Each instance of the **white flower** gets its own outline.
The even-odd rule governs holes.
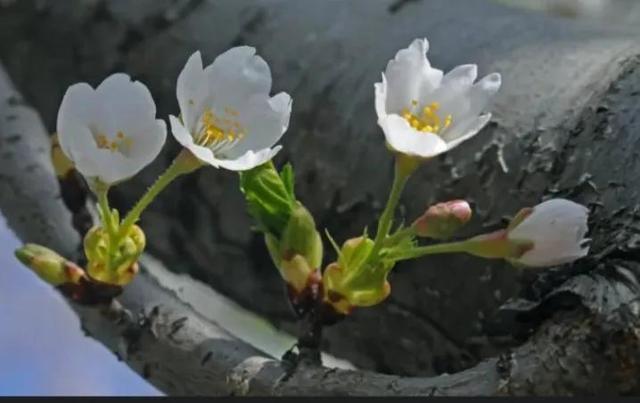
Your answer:
[[[190,57],[178,78],[177,87],[177,96],[181,113],[180,119],[170,115],[171,128],[176,140],[203,162],[211,165],[237,171],[248,170],[269,160],[280,150],[280,146],[273,147],[287,129],[291,110],[291,97],[283,92],[270,98],[272,80],[270,70],[265,60],[256,55],[253,47],[242,46],[233,48],[218,56],[213,63],[203,69],[201,54],[197,51]]]
[[[156,119],[156,108],[152,97],[146,86],[138,81],[132,82],[128,75],[119,73],[107,77],[95,90],[86,83],[78,83],[68,88],[62,100],[57,119],[57,130],[62,150],[74,164],[77,170],[90,180],[98,180],[105,184],[113,184],[131,177],[151,162],[159,153],[166,139],[166,127],[164,121]]]
[[[490,121],[491,114],[480,114],[501,86],[501,76],[497,73],[490,74],[474,84],[477,74],[477,66],[472,64],[458,66],[443,76],[443,71],[432,68],[426,56],[429,46],[427,38],[414,40],[408,48],[400,50],[394,59],[390,61],[380,83],[375,83],[376,108],[378,123],[384,132],[388,145],[397,152],[422,158],[429,158],[450,150],[476,134]]]
[[[532,245],[523,254],[514,260],[524,265],[534,267],[546,267],[571,262],[587,255],[589,251],[587,244],[589,240],[584,238],[587,231],[588,209],[581,205],[565,199],[550,199],[520,214],[507,232],[507,237],[510,241],[521,242]]]

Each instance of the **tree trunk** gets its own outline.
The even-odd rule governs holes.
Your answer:
[[[427,259],[401,265],[393,271],[391,298],[375,308],[358,310],[344,322],[326,329],[324,349],[365,369],[405,376],[427,376],[473,368],[450,377],[412,378],[306,368],[280,379],[289,369],[234,339],[157,283],[166,273],[155,267],[129,287],[119,303],[132,312],[155,312],[149,326],[159,327],[156,342],[136,342],[149,334],[125,319],[126,332],[98,311],[78,308],[88,330],[114,350],[124,340],[137,346],[125,359],[166,393],[382,394],[387,393],[430,394],[538,394],[637,393],[640,358],[638,351],[638,182],[635,146],[640,129],[640,81],[637,37],[588,25],[515,10],[480,0],[396,0],[136,1],[19,1],[0,9],[0,57],[15,82],[52,132],[61,95],[70,83],[86,80],[96,85],[106,74],[118,70],[130,72],[151,87],[161,115],[176,112],[175,80],[189,53],[200,48],[207,63],[231,45],[255,45],[273,69],[275,91],[287,91],[294,97],[293,119],[276,162],[292,161],[296,171],[298,196],[316,216],[320,228],[326,228],[340,241],[359,233],[379,213],[391,181],[392,163],[375,120],[372,89],[390,57],[416,37],[429,36],[432,63],[445,71],[460,63],[478,63],[481,73],[502,72],[504,85],[497,98],[493,123],[473,140],[421,168],[404,194],[402,211],[409,220],[433,202],[462,197],[472,201],[476,215],[468,234],[504,226],[504,218],[548,195],[568,197],[592,207],[593,256],[567,268],[524,273],[502,263],[461,256]],[[173,272],[186,272],[289,331],[295,328],[278,274],[271,264],[260,236],[252,232],[235,176],[219,170],[205,169],[172,185],[142,217],[150,248]],[[11,225],[25,241],[38,241],[66,251],[75,250],[79,239],[55,195],[56,187],[43,155],[21,157],[46,145],[34,136],[42,131],[6,121],[0,126],[1,206]],[[177,145],[173,145],[143,174],[119,187],[118,201],[122,209],[128,207],[176,153]],[[183,339],[173,340],[171,322],[187,316]],[[177,360],[189,378],[170,368]]]

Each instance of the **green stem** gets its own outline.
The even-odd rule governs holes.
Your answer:
[[[394,175],[394,179],[388,200],[384,210],[379,220],[376,236],[374,240],[374,245],[368,259],[372,260],[377,258],[384,241],[388,234],[392,224],[394,213],[403,190],[410,176],[418,165],[413,163],[399,155],[396,160]]]
[[[407,260],[419,258],[428,255],[452,253],[469,253],[470,248],[472,245],[472,241],[468,240],[464,241],[438,244],[414,248],[408,251],[402,252],[389,256],[389,259],[397,261]]]
[[[108,197],[108,192],[109,188],[105,186],[104,187],[100,186],[96,191],[98,199],[98,204],[101,214],[102,223],[108,234],[112,235],[115,231],[115,226],[112,217],[111,211],[109,206]]]
[[[187,150],[183,149],[180,154],[176,157],[172,163],[165,171],[153,184],[139,200],[129,212],[123,220],[118,235],[119,238],[123,237],[137,221],[142,213],[161,191],[167,187],[171,182],[179,176],[193,171],[201,166],[200,162]]]

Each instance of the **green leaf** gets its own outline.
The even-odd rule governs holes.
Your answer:
[[[287,163],[283,168],[280,174],[280,178],[281,178],[284,184],[287,191],[292,199],[295,199],[294,184],[294,172],[291,163]]]
[[[270,161],[262,165],[240,173],[240,188],[245,196],[249,212],[257,222],[261,231],[272,234],[278,238],[282,235],[296,201],[292,192],[293,186],[293,172],[291,168],[283,169],[283,176],[279,175],[272,162]]]

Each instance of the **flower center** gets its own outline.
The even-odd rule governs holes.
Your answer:
[[[451,114],[446,115],[443,120],[437,112],[441,105],[437,102],[433,102],[420,110],[418,107],[418,101],[412,99],[411,104],[412,104],[411,108],[404,108],[401,113],[401,116],[415,129],[421,132],[439,134],[451,125],[453,120]]]
[[[201,127],[195,138],[196,144],[210,148],[215,151],[219,151],[224,148],[225,149],[235,144],[244,137],[246,132],[243,126],[237,119],[239,113],[233,109],[225,107],[223,116],[216,115],[211,108],[204,111],[201,118]]]
[[[108,150],[112,152],[120,151],[122,153],[130,151],[133,144],[133,139],[130,137],[125,135],[122,131],[118,131],[115,139],[111,140],[107,135],[101,132],[95,134],[94,138],[99,149],[104,149]]]

